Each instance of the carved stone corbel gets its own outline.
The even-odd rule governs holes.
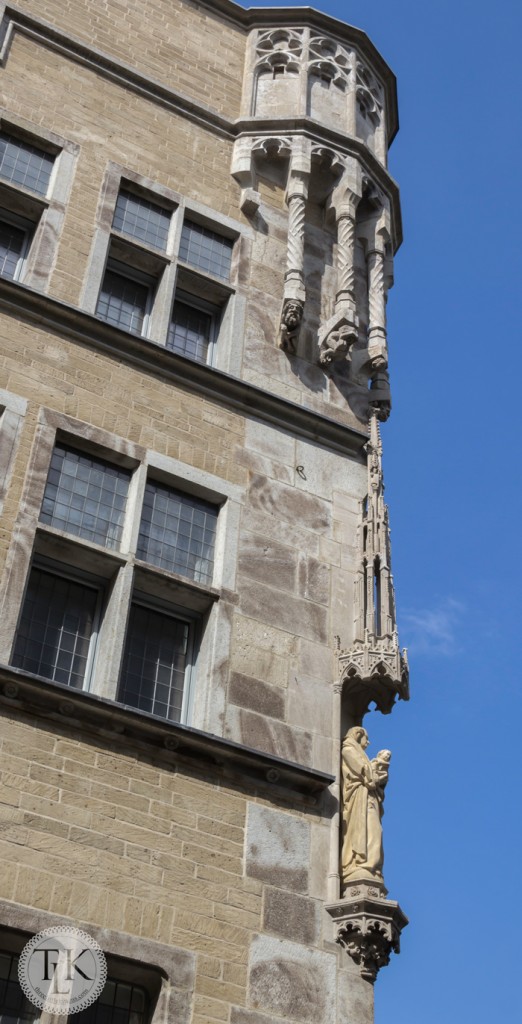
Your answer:
[[[325,908],[335,922],[337,930],[336,940],[345,950],[359,968],[362,977],[372,983],[376,980],[379,969],[389,963],[392,951],[398,954],[400,950],[400,935],[403,928],[408,924],[408,920],[397,902],[385,899],[387,893],[384,886],[363,880],[359,881],[354,879],[348,886],[343,898]]]
[[[246,216],[254,216],[260,206],[260,197],[255,187],[256,182],[252,154],[253,139],[249,138],[238,138],[234,144],[231,169],[231,173],[241,187],[240,207]]]
[[[231,167],[231,173],[241,187],[240,207],[246,216],[253,216],[257,211],[261,201],[257,186],[256,160],[277,157],[289,158],[291,150],[289,138],[283,137],[265,136],[259,137],[243,136],[235,140],[233,151]]]

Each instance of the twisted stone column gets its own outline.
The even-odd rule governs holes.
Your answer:
[[[287,202],[289,211],[288,224],[287,264],[285,276],[285,295],[304,301],[305,296],[304,275],[304,248],[305,212],[307,193],[307,181],[300,176],[292,175],[287,197]],[[288,289],[288,285],[294,286]]]
[[[384,266],[385,256],[384,245],[370,249],[367,253],[368,284],[369,326],[369,337],[368,348],[372,368],[376,370],[387,366],[386,321],[386,300],[384,278]]]
[[[354,205],[350,204],[341,208],[337,221],[338,251],[337,264],[338,288],[336,296],[336,308],[346,303],[355,310],[355,273],[354,262],[355,240],[355,220],[356,210]]]
[[[354,255],[355,251],[355,228],[356,206],[360,198],[345,185],[341,196],[332,202],[336,214],[337,230],[337,289],[334,315],[321,328],[319,334],[319,364],[326,369],[334,362],[345,359],[352,345],[357,341],[358,323],[356,312]]]

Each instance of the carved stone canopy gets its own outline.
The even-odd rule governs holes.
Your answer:
[[[376,636],[368,632],[363,640],[355,640],[351,649],[340,653],[339,657],[341,686],[345,702],[356,720],[361,720],[371,704],[375,703],[380,712],[386,714],[390,713],[397,697],[403,700],[409,700],[409,669],[406,650],[400,650],[396,632],[390,636]]]
[[[409,922],[397,902],[385,899],[387,892],[383,885],[363,880],[354,880],[350,882],[342,899],[325,907],[337,926],[336,941],[342,946],[357,965],[363,978],[372,983],[376,980],[379,969],[389,963],[392,951],[398,954],[400,950],[400,933]]]

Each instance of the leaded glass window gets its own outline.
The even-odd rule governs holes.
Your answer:
[[[186,672],[188,665],[191,627],[189,622],[135,603],[131,608],[118,701],[122,703],[173,721],[180,721],[181,717]]]
[[[160,206],[146,199],[124,190],[121,190],[118,196],[113,223],[113,228],[131,236],[139,241],[164,251],[166,248],[171,217],[171,213]]]
[[[87,1008],[71,1017],[70,1024],[145,1024],[147,1019],[148,1003],[148,997],[146,991],[141,986],[115,981],[109,978],[97,1000]]]
[[[21,989],[18,978],[18,955],[6,952],[0,952],[0,1024],[31,1024],[39,1018],[39,1012],[35,1006],[29,1002]]]
[[[30,577],[13,654],[12,664],[27,671],[81,690],[86,680],[92,659],[100,591],[95,587],[33,567]]]
[[[207,361],[208,351],[212,332],[213,318],[210,313],[181,301],[175,301],[166,346],[174,351],[193,359],[203,362]]]
[[[233,244],[232,240],[196,223],[186,219],[183,226],[179,254],[181,259],[190,264],[225,280],[230,279],[231,259]]]
[[[128,490],[131,475],[129,471],[96,457],[57,444],[53,453],[40,515],[41,522],[110,548],[118,547],[121,538]]]
[[[22,263],[26,248],[27,232],[19,227],[4,221],[0,222],[0,275],[10,279],[15,279],[19,276]]]
[[[107,268],[101,289],[96,312],[99,317],[125,330],[140,334],[143,333],[152,287],[128,276]]]
[[[54,156],[27,142],[18,139],[6,132],[0,132],[0,176],[17,185],[24,187],[41,195],[46,195],[55,158]]]
[[[137,551],[138,557],[153,564],[204,583],[212,583],[214,549],[217,517],[217,507],[205,501],[156,482],[150,481],[146,485]]]

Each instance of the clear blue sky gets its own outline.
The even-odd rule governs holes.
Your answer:
[[[410,648],[412,702],[396,706],[391,716],[369,715],[370,754],[387,745],[394,751],[385,814],[385,876],[391,898],[398,899],[411,921],[403,936],[402,954],[380,973],[376,986],[376,1024],[482,1024],[522,1020],[522,989],[520,978],[521,755],[517,752],[522,723],[521,678],[521,509],[519,408],[522,403],[521,210],[522,3],[512,0],[489,4],[460,0],[374,0],[370,3],[323,0],[316,7],[365,30],[398,76],[400,131],[390,152],[390,170],[401,186],[405,240],[396,260],[395,286],[389,300],[390,363],[394,409],[382,431],[401,642]]]

